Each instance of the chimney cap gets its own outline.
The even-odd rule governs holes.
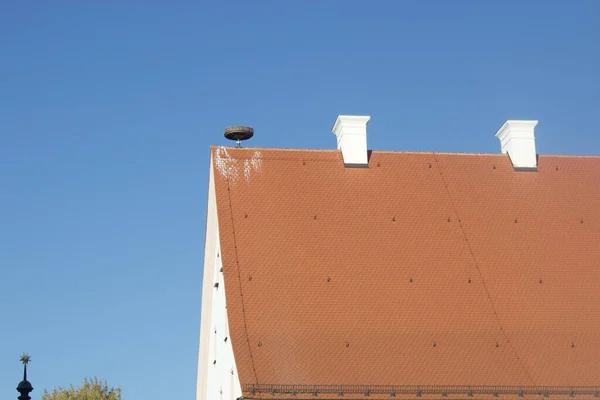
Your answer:
[[[495,136],[501,140],[511,131],[526,133],[528,137],[532,137],[535,128],[539,121],[537,120],[506,120],[500,128],[495,135]]]
[[[354,127],[364,127],[369,121],[371,117],[370,116],[350,115],[338,115],[338,116],[331,131],[338,136],[341,132],[342,126],[347,127],[353,126]]]

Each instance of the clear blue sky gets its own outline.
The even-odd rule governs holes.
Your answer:
[[[597,0],[565,2],[539,1],[286,1],[221,3],[141,1],[4,1],[0,11],[0,399],[16,398],[21,369],[17,359],[24,350],[32,355],[30,374],[36,400],[46,386],[78,384],[84,376],[96,375],[123,387],[126,399],[193,399],[195,391],[209,152],[210,144],[226,144],[221,132],[226,125],[247,124],[255,127],[255,138],[247,145],[264,147],[335,148],[335,138],[330,131],[337,114],[371,114],[368,143],[372,149],[478,152],[499,153],[500,145],[494,134],[505,119],[540,119],[536,132],[539,154],[600,154],[600,4]]]

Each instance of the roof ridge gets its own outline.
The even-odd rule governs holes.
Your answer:
[[[501,153],[475,152],[462,152],[440,151],[425,151],[403,150],[390,150],[370,149],[368,150],[377,153],[408,154],[429,154],[452,155],[477,156],[491,156],[506,157],[506,155]],[[246,147],[238,148],[234,146],[210,145],[211,149],[222,148],[229,150],[243,150],[266,151],[278,151],[301,152],[340,152],[339,149],[300,148],[252,147]],[[538,154],[542,157],[554,157],[577,158],[600,158],[600,154],[596,155],[588,154],[589,155],[569,154]]]

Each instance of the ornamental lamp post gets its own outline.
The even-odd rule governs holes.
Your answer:
[[[30,362],[31,358],[28,354],[24,353],[20,356],[20,361],[24,366],[24,373],[23,380],[18,385],[16,389],[20,394],[17,400],[31,400],[31,397],[29,395],[30,392],[34,390],[31,384],[27,379],[27,364]]]

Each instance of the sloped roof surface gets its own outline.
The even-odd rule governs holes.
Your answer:
[[[538,172],[515,172],[506,155],[372,152],[368,168],[345,168],[339,151],[212,148],[212,154],[230,334],[238,371],[246,398],[268,398],[271,391],[283,397],[311,398],[321,384],[320,397],[338,398],[338,386],[347,398],[379,395],[389,399],[389,388],[416,385],[432,388],[436,398],[447,389],[455,397],[468,394],[460,385],[483,387],[481,397],[509,388],[512,399],[521,388],[539,387],[553,395],[569,393],[574,387],[600,387],[600,157],[539,156]],[[281,385],[306,385],[298,391]],[[593,397],[589,390],[575,394]]]

